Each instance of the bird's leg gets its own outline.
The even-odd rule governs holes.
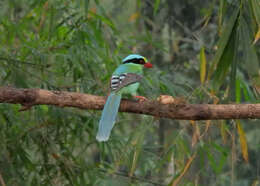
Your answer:
[[[143,102],[148,100],[146,97],[140,96],[135,95],[134,97],[138,99],[139,102]]]

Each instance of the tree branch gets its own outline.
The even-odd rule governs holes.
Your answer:
[[[228,119],[260,119],[260,104],[221,104],[217,105],[209,104],[183,104],[185,103],[178,104],[174,103],[168,104],[164,104],[158,101],[152,101],[150,100],[142,102],[138,102],[124,99],[121,101],[120,110],[122,112],[126,112],[150,115],[160,117],[183,120],[205,120]],[[84,109],[101,110],[105,103],[105,97],[98,96],[87,94],[62,91],[52,91],[40,89],[20,89],[9,87],[0,87],[0,103],[20,104],[24,107],[20,110],[26,110],[36,105],[52,105],[60,107],[74,107]]]

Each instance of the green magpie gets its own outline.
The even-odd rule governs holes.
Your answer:
[[[136,93],[139,86],[139,83],[142,78],[143,71],[143,67],[152,68],[152,64],[148,62],[146,58],[140,55],[136,54],[131,54],[126,57],[122,60],[122,64],[117,68],[112,75],[110,82],[110,87],[111,91],[106,101],[99,124],[98,132],[96,138],[99,141],[107,141],[109,138],[112,129],[115,123],[116,118],[120,104],[122,94],[129,94],[138,98],[143,98],[140,96],[136,96]]]

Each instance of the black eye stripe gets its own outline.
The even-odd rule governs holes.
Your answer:
[[[140,64],[145,64],[145,63],[144,59],[140,58],[133,58],[135,59],[130,59],[126,61],[123,62],[123,64],[129,63]]]

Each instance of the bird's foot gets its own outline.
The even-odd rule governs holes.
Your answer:
[[[141,96],[133,96],[138,99],[138,102],[143,102],[149,100],[145,97]]]

